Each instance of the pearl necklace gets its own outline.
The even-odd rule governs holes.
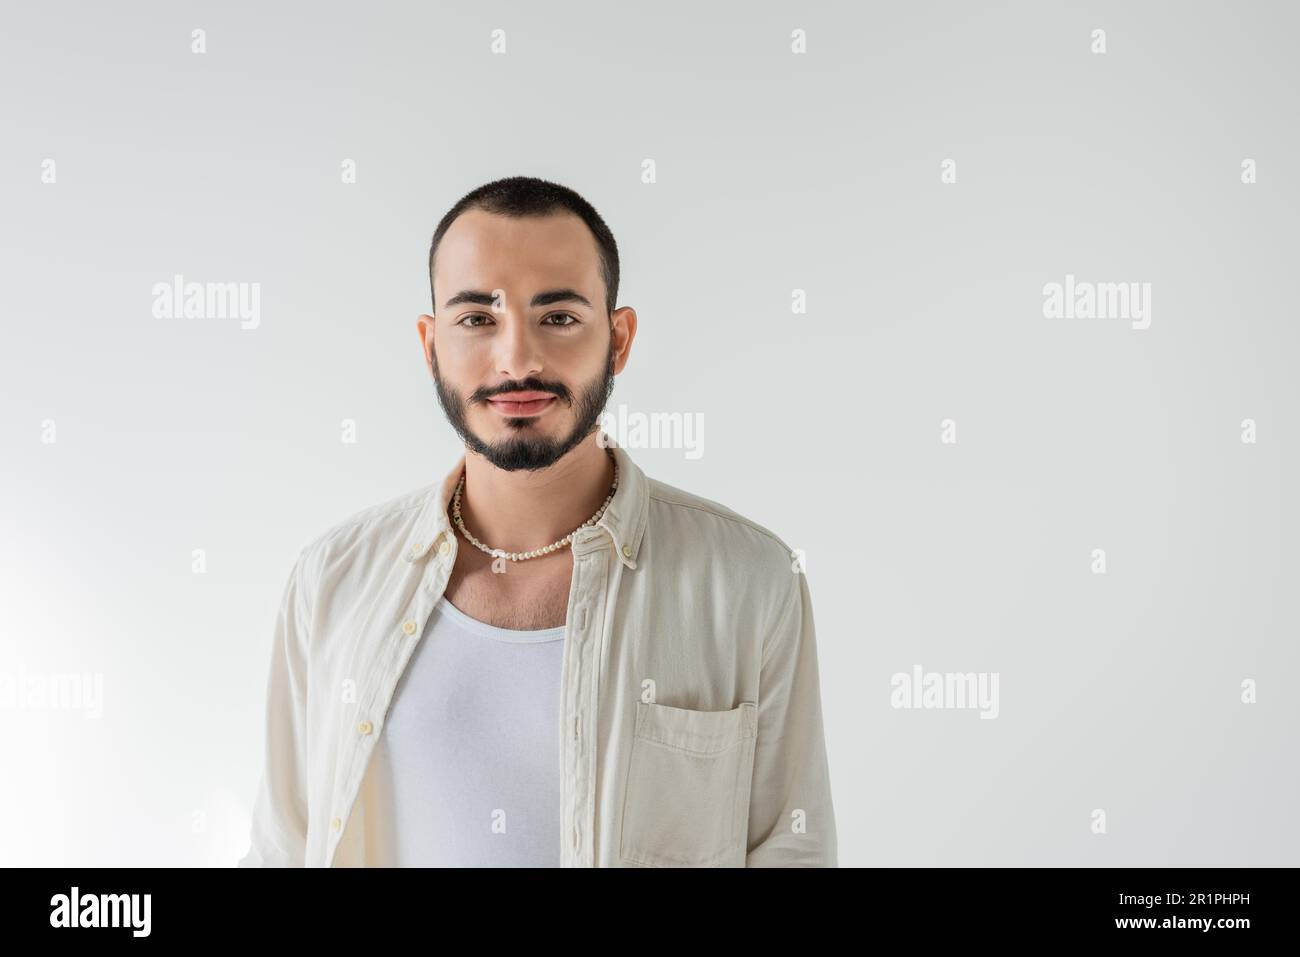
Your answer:
[[[615,460],[613,481],[609,494],[594,515],[572,532],[550,545],[522,553],[506,552],[500,549],[494,549],[482,543],[469,532],[464,523],[460,511],[460,501],[465,481],[465,475],[463,472],[456,487],[453,499],[453,520],[460,531],[472,545],[492,556],[505,558],[516,562],[541,556],[570,545],[574,534],[598,521],[606,511],[614,496],[618,486],[618,466]]]

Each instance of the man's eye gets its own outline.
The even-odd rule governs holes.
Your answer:
[[[565,319],[570,320],[565,322],[554,322],[548,323],[562,327],[570,326],[579,323],[579,319],[571,314],[553,314],[542,321]]]
[[[465,325],[471,327],[478,327],[484,324],[492,321],[490,317],[482,314],[470,314],[461,318],[457,324]],[[483,322],[477,322],[473,320],[483,320]]]

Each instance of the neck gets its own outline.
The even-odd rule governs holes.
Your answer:
[[[461,500],[461,515],[470,532],[488,546],[510,552],[522,552],[547,545],[560,539],[591,518],[609,494],[614,472],[610,453],[597,443],[597,431],[549,467],[533,471],[507,471],[497,468],[481,455],[466,450],[465,487]]]

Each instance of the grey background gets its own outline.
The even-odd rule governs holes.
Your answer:
[[[1292,4],[801,4],[35,4],[7,7],[1,36],[0,293],[5,336],[0,355],[0,668],[103,673],[103,718],[26,708],[0,717],[7,785],[0,789],[0,865],[232,864],[242,851],[261,752],[267,654],[281,587],[299,547],[354,511],[442,477],[458,452],[422,364],[414,318],[429,307],[424,261],[437,218],[468,189],[519,172],[570,184],[596,205],[619,238],[624,274],[619,304],[636,306],[641,327],[610,407],[703,414],[705,451],[633,450],[648,474],[735,507],[805,551],[815,607],[842,865],[1300,865],[1295,549],[1296,412],[1297,10]],[[1001,716],[890,708],[890,675],[925,670],[999,672]],[[153,318],[151,286],[172,277],[261,283],[261,326],[241,331],[236,320]],[[1042,318],[1042,286],[1065,278],[1152,283],[1152,324]],[[790,314],[793,288],[808,290],[808,315]],[[1106,549],[1109,574],[1091,574],[1091,549]],[[942,419],[957,421],[958,444],[939,444]],[[1242,679],[1258,680],[1258,704],[1240,703]],[[794,28],[808,31],[808,54],[790,54]],[[1090,54],[1092,29],[1106,29],[1108,53]],[[1090,833],[1092,809],[1106,809],[1108,834]],[[193,548],[207,549],[207,574],[190,573]],[[193,28],[207,30],[207,54],[189,52]],[[1258,184],[1240,183],[1244,158],[1258,161]],[[491,30],[506,30],[508,54],[490,53]],[[1239,441],[1245,417],[1258,421],[1258,444]],[[344,158],[358,162],[357,184],[339,183]],[[957,161],[957,184],[939,183],[943,159]],[[640,183],[642,159],[657,161],[658,182]],[[44,159],[57,161],[57,185],[39,182]],[[338,439],[345,418],[357,420],[356,445]],[[57,422],[57,444],[40,443],[44,419]]]

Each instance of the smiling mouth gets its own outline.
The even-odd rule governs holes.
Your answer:
[[[549,408],[556,401],[557,396],[540,393],[507,393],[507,394],[489,399],[488,404],[498,412],[507,417],[528,417],[537,415]]]

